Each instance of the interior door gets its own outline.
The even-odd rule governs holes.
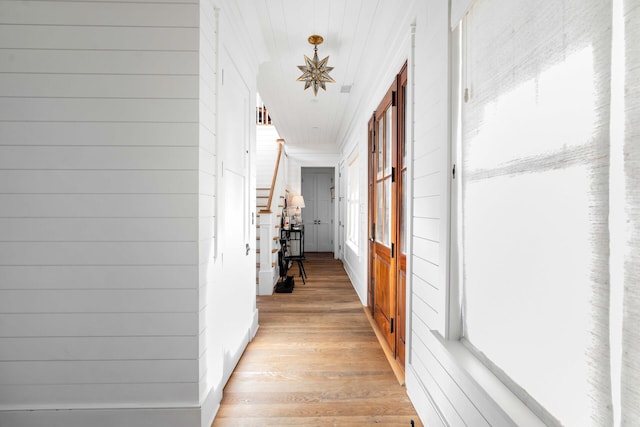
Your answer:
[[[303,171],[302,176],[301,191],[305,201],[305,208],[302,209],[302,218],[305,229],[305,252],[317,252],[318,248],[317,233],[315,228],[316,212],[316,190],[315,177],[314,175]]]
[[[222,284],[220,297],[228,307],[246,307],[246,312],[235,310],[226,313],[224,321],[240,325],[252,316],[251,309],[248,303],[255,294],[255,277],[254,262],[250,254],[250,228],[251,224],[249,200],[249,152],[250,126],[255,124],[252,114],[251,92],[226,52],[221,50],[221,74],[225,77],[220,82],[221,99],[224,99],[224,108],[220,109],[219,123],[218,162],[219,173],[217,179],[219,199],[217,206],[218,224],[223,225],[218,229],[219,243],[219,277]],[[237,337],[227,337],[228,340],[237,340]]]
[[[306,207],[303,210],[303,222],[305,226],[305,252],[333,252],[332,229],[332,217],[333,203],[331,197],[331,188],[333,184],[333,173],[329,172],[313,172],[303,171],[302,178],[302,194],[305,200]]]
[[[406,232],[407,218],[407,194],[405,190],[408,161],[406,155],[406,124],[405,115],[406,109],[407,69],[406,63],[378,107],[369,124],[369,231],[369,284],[368,303],[374,318],[396,358],[403,367],[405,358],[406,328],[406,258],[408,237]]]
[[[333,252],[332,239],[332,227],[331,223],[332,213],[331,187],[333,182],[333,178],[331,174],[316,174],[316,207],[315,226],[317,234],[317,252]]]
[[[395,89],[394,84],[386,94],[375,113],[374,129],[371,154],[373,158],[372,170],[373,174],[370,179],[373,183],[373,200],[371,247],[373,288],[373,302],[372,313],[375,320],[392,350],[395,351],[396,295],[395,273],[396,263],[395,253],[396,249],[395,207],[393,202],[396,196],[394,147],[396,130],[393,118],[395,111],[393,100]]]

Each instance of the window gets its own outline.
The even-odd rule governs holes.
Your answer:
[[[359,198],[359,174],[358,157],[356,154],[350,161],[348,166],[347,199],[347,241],[356,252],[358,248],[360,215]]]
[[[608,237],[607,226],[609,199],[609,114],[610,90],[611,4],[594,0],[572,3],[564,13],[558,13],[558,3],[550,0],[501,2],[477,0],[464,21],[461,63],[462,81],[460,166],[461,218],[462,310],[462,340],[549,424],[582,425],[608,425],[611,417],[611,395],[609,341]]]

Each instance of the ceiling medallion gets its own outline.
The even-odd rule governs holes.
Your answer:
[[[333,70],[334,67],[328,67],[327,64],[329,56],[320,61],[317,54],[317,46],[323,42],[323,37],[318,35],[312,35],[308,38],[308,42],[314,46],[314,55],[312,60],[304,54],[306,65],[300,66],[296,66],[304,73],[296,80],[305,82],[305,90],[312,86],[314,91],[314,95],[317,95],[319,87],[326,91],[326,82],[336,82],[328,73]]]

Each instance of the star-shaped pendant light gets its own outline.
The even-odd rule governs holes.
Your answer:
[[[318,35],[313,35],[308,38],[308,42],[314,46],[314,55],[312,60],[304,54],[306,65],[300,66],[296,66],[304,73],[296,80],[305,82],[305,90],[312,86],[316,97],[319,87],[326,91],[326,82],[336,82],[328,73],[333,70],[334,67],[328,67],[327,63],[330,57],[328,56],[322,60],[318,60],[317,50],[317,46],[323,42],[323,38]]]

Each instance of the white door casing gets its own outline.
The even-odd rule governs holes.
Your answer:
[[[327,172],[307,172],[303,171],[302,178],[302,194],[305,200],[306,207],[303,209],[302,216],[305,227],[305,251],[310,252],[333,252],[333,226],[332,221],[333,203],[331,197],[331,188],[333,185],[333,173]]]

